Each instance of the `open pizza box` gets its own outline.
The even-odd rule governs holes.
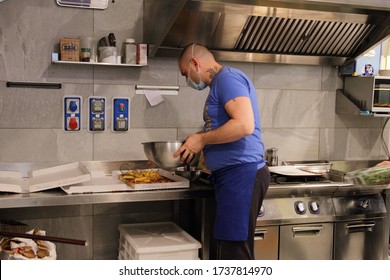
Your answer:
[[[189,188],[190,184],[189,180],[176,174],[174,173],[176,172],[169,171],[162,169],[146,169],[146,171],[157,171],[159,175],[168,179],[169,179],[169,182],[157,183],[125,183],[129,186],[135,190],[151,190],[170,189],[185,188]],[[127,171],[120,171],[115,171],[115,172],[118,177],[119,175],[128,172]]]
[[[56,188],[70,185],[91,180],[91,176],[88,170],[79,162],[72,162],[74,163],[65,164],[47,168],[32,170],[29,172],[28,177],[23,177],[20,171],[0,171],[0,192],[26,193],[35,192]]]
[[[170,180],[170,182],[160,183],[132,183],[124,182],[119,179],[120,175],[124,174],[128,172],[128,170],[113,170],[111,176],[106,176],[105,174],[97,172],[91,174],[91,181],[81,183],[69,186],[61,187],[67,194],[99,193],[108,192],[125,192],[149,190],[162,190],[184,188],[189,188],[190,184],[189,180],[177,175],[173,172],[168,171],[161,169],[143,169],[149,171],[157,171],[159,175],[166,178]]]

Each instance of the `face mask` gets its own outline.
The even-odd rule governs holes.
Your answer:
[[[208,86],[201,80],[200,73],[199,74],[199,78],[200,82],[199,83],[195,83],[190,77],[190,73],[191,61],[189,65],[188,76],[187,85],[196,90],[200,90],[199,91],[204,89]],[[195,43],[192,47],[192,58],[193,56],[193,52]]]
[[[188,78],[187,85],[193,88],[194,89],[199,90],[199,91],[204,89],[208,86],[202,81],[199,82],[201,83],[196,83],[191,80],[191,78]]]

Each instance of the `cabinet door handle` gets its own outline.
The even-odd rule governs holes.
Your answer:
[[[315,236],[319,235],[321,231],[323,228],[323,226],[302,226],[298,227],[292,227],[293,237],[302,237]]]
[[[321,231],[323,228],[323,226],[306,226],[308,227],[302,226],[304,227],[293,227],[292,230],[294,232],[313,231]]]
[[[345,227],[352,232],[367,231],[372,231],[373,227],[375,226],[375,222],[371,222],[369,223],[353,224],[349,224]]]
[[[265,239],[265,235],[268,231],[265,229],[256,229],[255,231],[254,240],[263,240]]]

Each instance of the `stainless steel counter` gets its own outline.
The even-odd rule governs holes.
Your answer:
[[[210,198],[214,196],[214,190],[212,187],[200,184],[192,183],[189,189],[156,190],[120,192],[81,194],[75,194],[69,195],[58,188],[41,192],[17,194],[0,193],[0,208],[42,207],[43,206],[76,205],[87,204],[112,203],[150,201],[175,200],[206,198]],[[100,171],[108,175],[114,170],[126,169],[147,168],[151,168],[146,161],[83,161],[82,163],[87,167],[89,171],[94,172]],[[0,164],[0,170],[15,171],[20,171],[22,176],[26,176],[30,170],[39,169],[59,165],[60,163],[47,162],[45,163],[20,163]]]

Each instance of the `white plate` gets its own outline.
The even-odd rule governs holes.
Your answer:
[[[307,172],[303,170],[297,168],[293,166],[272,166],[270,167],[269,168],[270,172],[282,175],[289,176],[321,176],[322,174],[313,173],[311,172]]]

